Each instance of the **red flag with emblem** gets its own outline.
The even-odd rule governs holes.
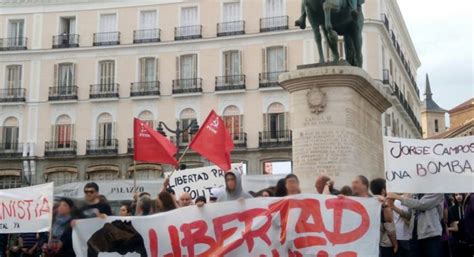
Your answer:
[[[224,121],[213,110],[211,112],[194,138],[189,147],[203,156],[225,171],[231,170],[231,161],[230,154],[234,147],[233,141],[225,126]]]
[[[172,143],[165,137],[159,133],[139,119],[135,118],[134,121],[134,160],[139,161],[157,163],[165,164],[178,165],[178,164],[174,156],[176,154],[177,150],[176,146]]]

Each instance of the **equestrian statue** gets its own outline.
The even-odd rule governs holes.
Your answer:
[[[322,45],[321,29],[327,40],[328,45],[333,55],[333,62],[340,61],[340,54],[338,51],[338,37],[339,35],[344,37],[346,60],[351,66],[362,67],[363,62],[362,51],[362,31],[364,22],[364,18],[362,10],[362,5],[366,0],[302,0],[301,9],[301,16],[294,24],[302,29],[306,29],[306,19],[307,17],[312,27],[318,49],[320,59],[320,63],[324,63],[324,55]]]

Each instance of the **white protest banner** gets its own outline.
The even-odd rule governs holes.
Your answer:
[[[357,198],[347,197],[341,198],[324,195],[302,194],[284,198],[259,198],[228,202],[207,204],[203,207],[191,206],[149,216],[133,217],[112,217],[81,220],[77,222],[73,232],[74,249],[77,256],[103,256],[118,257],[124,255],[146,257],[218,256],[233,257],[251,256],[282,257],[319,256],[344,257],[378,257],[379,248],[381,204],[375,198]]]
[[[384,143],[385,174],[387,181],[387,188],[389,192],[408,193],[443,193],[474,192],[474,136],[462,137],[446,139],[428,140],[406,139],[402,138],[384,137]]]
[[[5,233],[16,233],[39,232],[49,231],[52,219],[53,197],[53,183],[49,183],[28,187],[18,188],[14,189],[0,190],[0,234]]]
[[[224,178],[225,172],[217,166],[210,166],[206,167],[191,169],[182,170],[174,172],[170,178],[170,186],[175,192],[178,197],[182,192],[188,192],[193,200],[200,196],[205,196],[209,201],[210,194],[210,190],[213,188],[225,187],[225,182]],[[236,172],[242,173],[242,163],[238,164],[232,164],[232,170]]]

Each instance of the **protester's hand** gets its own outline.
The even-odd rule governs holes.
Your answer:
[[[395,200],[400,200],[403,198],[399,195],[394,193],[388,193],[387,196],[388,199]]]
[[[102,213],[100,213],[96,216],[101,219],[106,219],[107,217],[107,215]]]
[[[394,200],[391,199],[387,199],[386,204],[388,205],[386,206],[392,209],[395,207],[394,204]]]
[[[384,204],[386,199],[384,198],[386,197],[379,195],[377,195],[375,196],[380,203]]]
[[[398,245],[395,245],[393,248],[393,252],[395,255],[398,251]]]
[[[203,202],[199,202],[195,204],[196,206],[200,208],[204,207],[205,203]]]
[[[341,199],[342,200],[346,198],[347,197],[343,194],[340,194],[336,196],[339,198],[337,199]]]
[[[245,201],[245,198],[241,197],[238,199],[239,204],[240,202],[242,205]]]
[[[76,225],[77,221],[76,220],[72,220],[70,223],[70,224],[73,229]]]

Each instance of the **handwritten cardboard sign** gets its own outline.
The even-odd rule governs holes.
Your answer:
[[[474,136],[447,139],[431,140],[424,140],[384,137],[384,144],[385,174],[387,181],[388,191],[403,193],[445,193],[468,192],[474,192]]]
[[[249,256],[272,257],[323,256],[346,257],[378,257],[379,245],[381,204],[374,198],[339,198],[332,196],[303,194],[285,198],[258,198],[241,201],[208,204],[203,207],[191,206],[150,216],[134,217],[109,217],[105,219],[90,219],[78,221],[73,233],[74,249],[77,256],[96,256],[107,252],[109,257],[130,256],[154,257],[201,256],[216,256],[236,257]]]
[[[14,189],[0,190],[0,234],[5,233],[16,233],[39,232],[48,231],[51,225],[53,201],[53,183],[49,183],[30,187],[26,187]]]

